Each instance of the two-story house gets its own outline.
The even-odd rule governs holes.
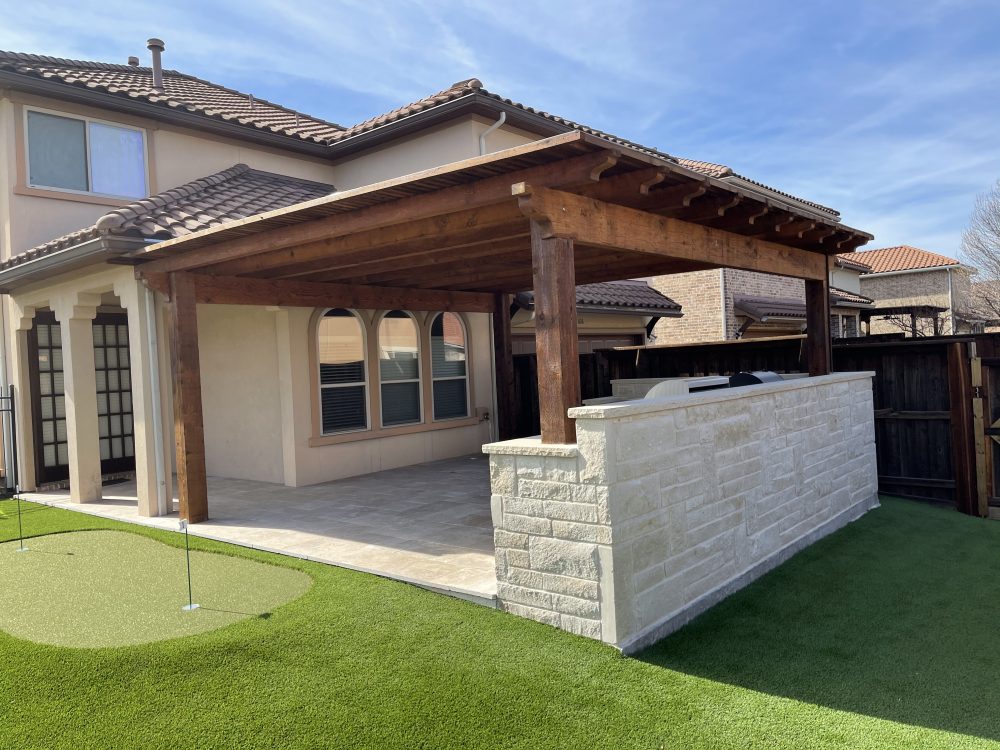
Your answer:
[[[815,254],[852,249],[869,236],[841,224],[837,213],[754,182],[718,165],[677,158],[504,99],[472,79],[354,126],[342,126],[161,66],[162,42],[150,39],[151,65],[72,61],[19,53],[0,53],[0,291],[4,292],[4,379],[17,388],[19,484],[26,489],[67,478],[74,501],[101,498],[103,476],[135,470],[140,515],[161,515],[171,508],[176,374],[166,332],[179,330],[172,288],[135,265],[165,255],[184,238],[280,222],[293,211],[330,223],[342,212],[419,190],[449,190],[468,206],[481,199],[460,180],[539,173],[552,184],[577,188],[610,173],[600,189],[635,189],[634,207],[651,206],[681,219],[753,231],[760,241],[798,245]],[[494,221],[434,218],[431,208],[404,228],[386,207],[380,235],[361,244],[311,238],[304,229],[296,246],[220,262],[216,271],[195,278],[240,278],[238,285],[198,293],[196,349],[183,355],[199,357],[204,450],[207,474],[297,486],[472,453],[502,432],[496,422],[503,355],[496,345],[498,310],[514,314],[512,339],[533,324],[536,301],[529,296],[486,304],[487,281],[528,290],[531,270],[518,254],[527,236],[498,209]],[[592,331],[596,343],[640,337],[653,319],[676,319],[681,310],[662,285],[657,294],[638,282],[585,289],[577,299],[580,334]],[[221,304],[221,300],[249,300],[264,278],[336,282],[348,272],[358,292],[343,292],[350,304],[322,305],[310,296],[267,305]],[[584,245],[577,260],[577,283],[650,277],[651,261]],[[769,330],[775,315],[755,312],[748,292],[743,310],[748,326],[734,318],[724,326],[735,336]],[[442,263],[431,253],[445,231],[461,240],[463,266]],[[384,290],[417,284],[416,268],[432,278],[405,306]],[[677,270],[739,260],[738,255],[690,259]],[[867,303],[854,292],[838,301],[838,313]],[[489,280],[477,260],[497,257]],[[335,248],[339,266],[318,272]]]
[[[861,292],[873,300],[874,308],[865,313],[865,330],[871,334],[903,334],[909,337],[983,332],[989,317],[981,308],[974,295],[972,278],[977,271],[954,258],[911,246],[896,246],[851,254],[850,261],[865,263],[869,267],[860,277]]]

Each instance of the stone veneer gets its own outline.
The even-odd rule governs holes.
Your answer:
[[[842,373],[647,401],[580,407],[569,412],[577,420],[577,445],[543,445],[536,437],[484,445],[490,457],[499,603],[505,610],[632,651],[659,639],[807,545],[878,506],[871,373]]]

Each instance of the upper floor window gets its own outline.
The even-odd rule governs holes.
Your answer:
[[[26,120],[28,155],[28,183],[31,187],[50,188],[120,197],[139,198],[147,195],[144,134],[142,130],[115,125],[85,118],[79,118],[28,110]]]
[[[321,427],[323,434],[368,429],[367,375],[366,371],[365,340],[362,324],[356,314],[344,309],[333,309],[326,312],[318,324],[318,352],[320,395]]]
[[[434,420],[440,420],[467,417],[469,412],[466,333],[460,317],[452,313],[441,313],[433,318],[430,334],[433,406]]]
[[[385,313],[378,325],[378,344],[382,425],[387,427],[422,422],[421,399],[419,334],[416,322],[410,314],[399,310]]]

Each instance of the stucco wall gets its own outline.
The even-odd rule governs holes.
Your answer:
[[[26,163],[21,122],[25,106],[37,107],[68,115],[87,116],[146,130],[149,192],[154,194],[241,163],[263,170],[330,183],[334,175],[334,168],[324,160],[257,146],[192,130],[165,126],[157,121],[15,92],[0,100],[0,136],[2,143],[0,177],[3,181],[4,201],[0,201],[0,222],[7,228],[0,238],[2,259],[21,252],[38,244],[89,225],[102,215],[128,201],[117,199],[50,191],[33,191],[26,186]]]
[[[208,475],[280,483],[284,481],[282,458],[281,411],[278,380],[274,315],[263,307],[215,305],[199,305],[198,310],[199,348],[202,376],[202,390],[207,469]]]
[[[492,124],[480,117],[467,117],[381,146],[349,157],[334,166],[334,179],[339,190],[345,190],[405,175],[457,161],[479,156],[479,136]],[[538,140],[537,136],[503,125],[487,137],[487,153]]]
[[[871,373],[844,373],[692,395],[573,409],[578,435],[577,445],[545,445],[533,440],[508,441],[483,447],[490,454],[499,601],[506,610],[630,650],[651,643],[817,539],[878,505]]]
[[[378,437],[369,431],[339,437],[340,442],[322,444],[314,429],[315,400],[310,358],[312,309],[200,305],[198,313],[208,474],[303,486],[377,471],[479,452],[482,445],[490,440],[492,421],[476,421],[477,409],[493,414],[492,362],[489,314],[465,315],[469,336],[471,417],[461,426],[433,422],[429,413],[425,413],[424,428],[415,427],[412,433]],[[377,366],[369,366],[369,388],[377,387]],[[415,313],[419,325],[424,326],[428,313]],[[362,311],[369,318],[374,311]]]

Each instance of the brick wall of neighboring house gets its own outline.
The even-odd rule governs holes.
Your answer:
[[[726,339],[735,339],[744,319],[734,316],[734,299],[742,297],[768,297],[805,300],[804,280],[736,269],[725,269],[725,291]]]
[[[943,332],[950,333],[950,318],[948,271],[941,270],[882,276],[877,274],[861,276],[861,284],[862,294],[875,300],[876,307],[885,307],[915,305],[930,305],[945,308],[949,308],[949,312],[942,314]],[[871,320],[871,334],[879,334],[907,332],[909,325],[909,318],[897,317],[887,320],[874,314]],[[933,335],[933,325],[930,319],[918,320],[918,329],[922,335]],[[956,274],[956,282],[961,274]]]
[[[720,297],[720,270],[712,270],[668,275],[651,278],[649,282],[652,287],[674,300],[682,306],[683,317],[660,319],[654,329],[655,343],[662,344],[689,343],[720,340],[722,336],[722,321]]]

